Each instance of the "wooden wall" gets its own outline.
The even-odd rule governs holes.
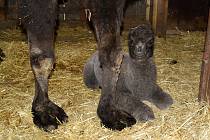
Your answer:
[[[168,25],[172,26],[177,26],[181,29],[190,30],[200,30],[206,29],[206,27],[208,11],[206,4],[208,0],[168,0],[169,4],[169,23]],[[60,7],[59,18],[62,22],[63,21],[65,17],[65,20],[70,23],[74,21],[80,21],[81,17],[80,12],[80,7],[79,0],[68,0],[64,8],[62,4]],[[129,6],[126,12],[126,14],[125,23],[132,22],[137,22],[137,23],[143,20],[145,20],[146,16],[146,4],[145,4],[147,0],[142,0],[136,2]],[[0,0],[0,19],[1,21],[7,19],[12,20],[16,20],[17,18],[17,1],[19,0]],[[156,0],[149,0],[151,3]],[[151,13],[150,18],[150,19],[153,17]],[[5,2],[7,6],[6,8],[5,6]],[[64,0],[59,0],[62,1]]]
[[[169,0],[169,20],[172,20],[178,22],[176,23],[179,28],[183,30],[205,30],[207,26],[208,16],[208,0]]]
[[[5,6],[5,0],[0,0],[0,21],[5,20],[6,19]]]
[[[7,19],[11,20],[15,19],[15,21],[18,17],[17,11],[18,9],[18,0],[7,0]]]
[[[81,16],[79,11],[81,10],[80,3],[79,5],[79,0],[67,0],[69,1],[65,4],[65,8],[63,5],[60,5],[60,12],[59,17],[62,21],[64,18],[64,12],[65,14],[65,19],[68,21],[75,21],[80,20],[80,16]],[[140,20],[145,19],[146,17],[146,6],[145,2],[147,2],[143,0],[141,1],[140,1],[128,6],[128,9],[126,11],[126,17],[129,17],[135,19],[133,18]]]

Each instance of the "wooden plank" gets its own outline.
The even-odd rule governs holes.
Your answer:
[[[147,0],[146,3],[146,20],[149,21],[150,21],[150,13],[151,15],[150,10],[151,6],[150,8],[151,2],[151,0]]]
[[[149,20],[152,26],[153,18],[153,8],[154,0],[150,0],[150,13],[149,17],[150,15]]]
[[[154,0],[153,7],[153,20],[152,25],[154,26],[152,26],[155,33],[157,35],[160,37],[166,37],[167,25],[168,8],[168,0]]]
[[[199,93],[198,98],[200,102],[203,101],[205,101],[209,103],[210,105],[210,9],[209,11],[208,25],[205,41],[205,51],[203,55],[202,66],[201,71],[200,82]]]
[[[18,2],[20,1],[17,0],[15,1],[10,2],[12,3],[8,3],[8,5],[7,10],[8,8],[7,15],[7,19],[12,20],[17,20],[18,18]]]
[[[156,30],[157,26],[157,15],[158,11],[157,13],[158,7],[158,0],[153,0],[153,10],[152,23],[152,27],[155,34],[157,33],[157,28]]]
[[[158,17],[157,22],[157,30],[156,34],[160,37],[164,37],[165,39],[166,35],[167,27],[167,23],[168,7],[168,0],[158,0],[158,13],[157,17],[158,15],[157,19]]]
[[[4,7],[5,5],[5,0],[0,0],[0,7]]]
[[[5,7],[5,0],[0,0],[0,21],[5,20],[6,20],[6,16]]]

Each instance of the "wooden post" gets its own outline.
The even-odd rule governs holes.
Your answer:
[[[205,101],[209,103],[210,105],[210,8],[209,11],[208,25],[205,41],[205,51],[203,55],[202,66],[201,70],[200,83],[199,95],[198,97],[199,101]]]
[[[151,0],[146,0],[146,21],[150,21],[150,13],[151,15],[150,10]]]
[[[146,21],[150,22],[152,26],[153,20],[153,4],[154,0],[146,0]]]
[[[0,0],[0,21],[5,20],[6,20],[6,16],[5,7],[5,0]]]
[[[149,16],[149,20],[152,26],[153,20],[153,10],[154,0],[150,0],[150,11],[148,12],[150,12]]]
[[[168,8],[168,0],[153,0],[153,15],[152,26],[155,33],[157,35],[160,37],[166,37],[167,25]]]
[[[153,9],[152,22],[152,27],[155,34],[156,34],[157,30],[157,10],[158,4],[158,0],[153,0]]]

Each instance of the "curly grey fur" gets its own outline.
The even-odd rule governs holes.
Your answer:
[[[154,35],[149,26],[143,25],[144,26],[139,26],[130,30],[129,35],[129,39],[128,43],[129,49],[129,55],[125,53],[121,67],[121,71],[117,85],[117,94],[116,98],[117,104],[116,103],[117,108],[125,111],[133,115],[137,121],[146,121],[154,118],[154,114],[150,107],[143,103],[142,101],[146,100],[154,104],[160,109],[164,109],[170,106],[173,102],[171,96],[162,90],[156,83],[156,67],[152,57],[153,53],[154,45]],[[98,52],[95,52],[91,58],[87,62],[84,67],[84,81],[87,87],[95,89],[101,86],[102,76],[101,78],[102,69],[100,68],[100,64],[98,56]],[[138,44],[145,44],[139,47]]]

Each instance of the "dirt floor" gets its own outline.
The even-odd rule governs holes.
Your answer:
[[[31,110],[31,104],[34,93],[34,81],[32,72],[30,67],[28,55],[28,49],[25,36],[17,29],[0,30],[0,47],[6,55],[5,60],[0,65],[0,139],[4,140],[8,139],[13,140],[17,140],[21,139],[31,140],[35,139],[40,140],[46,140],[50,139],[61,140],[65,139],[74,140],[103,140],[107,139],[112,140],[141,140],[146,139],[159,140],[206,140],[210,139],[210,108],[204,103],[200,105],[197,101],[200,73],[201,60],[202,56],[205,32],[179,32],[175,34],[170,33],[165,40],[156,37],[155,61],[157,65],[158,75],[158,84],[173,97],[174,103],[168,110],[159,110],[155,107],[151,105],[155,114],[156,119],[145,123],[139,123],[130,128],[127,128],[121,131],[112,131],[101,126],[100,121],[96,114],[97,105],[99,100],[100,92],[99,90],[94,91],[86,88],[83,83],[82,72],[84,63],[87,59],[96,49],[96,44],[94,39],[92,33],[82,26],[69,27],[65,25],[58,30],[58,35],[55,46],[56,56],[56,67],[50,80],[49,92],[50,98],[65,110],[69,117],[69,122],[61,126],[50,134],[39,129],[33,124]],[[127,48],[127,30],[123,34],[122,43],[124,48]]]

